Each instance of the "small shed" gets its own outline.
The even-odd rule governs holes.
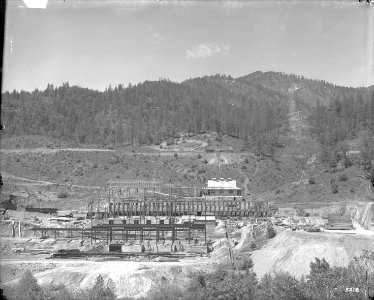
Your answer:
[[[70,210],[65,211],[61,210],[58,210],[57,213],[57,217],[71,217],[73,216],[73,212]]]
[[[122,252],[122,244],[114,243],[116,244],[110,244],[109,247],[109,252]]]

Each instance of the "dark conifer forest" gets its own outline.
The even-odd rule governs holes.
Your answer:
[[[355,137],[361,132],[370,132],[372,137],[374,129],[374,88],[350,88],[337,86],[323,81],[306,79],[301,76],[270,72],[256,72],[249,75],[234,79],[230,76],[218,75],[190,79],[180,83],[164,79],[157,81],[147,81],[134,85],[109,87],[103,92],[71,85],[67,82],[57,88],[49,83],[45,90],[4,92],[2,96],[2,122],[8,127],[3,136],[40,135],[65,140],[73,140],[80,144],[113,145],[139,145],[156,144],[175,137],[182,133],[193,133],[214,132],[250,141],[265,148],[275,143],[281,127],[287,120],[289,97],[294,97],[295,102],[309,111],[309,120],[320,143],[327,148],[334,147],[345,139]]]

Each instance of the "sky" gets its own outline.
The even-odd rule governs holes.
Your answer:
[[[49,0],[46,9],[28,8],[23,0],[9,0],[7,7],[4,54],[3,91],[45,89],[48,83],[59,86],[62,82],[100,90],[119,84],[125,85],[164,78],[180,82],[190,78],[219,73],[238,77],[257,71],[273,71],[297,74],[308,78],[325,80],[332,83],[345,86],[368,86],[374,84],[372,64],[374,55],[372,33],[374,8],[353,0],[339,1],[210,1],[204,2],[182,1],[137,1]]]

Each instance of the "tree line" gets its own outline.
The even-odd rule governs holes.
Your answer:
[[[269,144],[273,142],[280,123],[285,112],[281,104],[286,99],[283,94],[257,85],[250,86],[236,82],[223,75],[217,75],[191,79],[178,84],[169,80],[148,81],[135,85],[109,87],[102,92],[70,85],[66,83],[58,87],[49,84],[45,90],[28,92],[22,91],[5,92],[2,96],[2,121],[6,126],[5,136],[40,135],[58,139],[72,140],[84,144],[113,145],[130,144],[134,145],[157,144],[163,141],[177,137],[181,133],[199,133],[215,131],[222,134]],[[239,85],[246,86],[244,90]]]
[[[248,257],[242,257],[234,266],[221,263],[213,272],[194,272],[189,275],[189,282],[181,287],[172,280],[165,279],[160,283],[154,286],[144,300],[186,300],[190,299],[197,300],[210,299],[245,300],[266,300],[270,299],[289,300],[370,299],[374,299],[374,275],[373,270],[374,252],[364,251],[360,257],[356,257],[347,267],[333,267],[323,258],[316,258],[310,264],[310,270],[309,274],[298,279],[286,272],[265,275],[259,280],[253,270],[253,261]],[[5,287],[4,292],[5,299],[11,300],[34,299],[68,300],[77,299],[108,300],[117,298],[114,282],[110,278],[105,285],[104,278],[99,274],[94,285],[91,289],[73,292],[69,291],[64,285],[57,285],[51,284],[41,287],[30,271],[26,271],[18,283],[12,287]]]
[[[66,82],[62,86],[56,87],[50,84],[43,90],[6,92],[2,94],[2,122],[7,126],[3,136],[40,135],[84,144],[107,145],[140,145],[155,144],[176,138],[181,133],[194,133],[215,132],[246,140],[247,146],[254,146],[259,154],[272,152],[272,146],[276,143],[280,128],[287,123],[287,101],[290,96],[289,88],[296,85],[300,88],[292,96],[298,101],[310,106],[321,144],[330,147],[345,139],[373,126],[373,89],[363,88],[352,88],[340,87],[323,81],[307,79],[298,75],[272,72],[256,72],[239,78],[219,74],[191,79],[178,83],[165,79],[154,81],[147,81],[134,85],[109,87],[102,92],[70,85]]]

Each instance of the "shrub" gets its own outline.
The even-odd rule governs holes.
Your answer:
[[[246,270],[253,268],[253,264],[254,265],[252,260],[251,257],[247,256],[243,257],[242,258],[242,262],[241,269],[245,271]]]
[[[205,158],[203,162],[206,164],[208,164],[207,158],[206,160]]]
[[[178,154],[176,153],[174,153],[174,158],[178,158]]]
[[[57,285],[53,284],[50,284],[43,288],[43,295],[45,299],[62,300],[70,300],[77,299],[70,294],[65,285],[61,284]],[[79,297],[83,299],[87,297]]]
[[[276,273],[272,275],[267,274],[260,280],[257,286],[255,295],[255,299],[260,300],[270,299],[289,300],[298,300],[315,299],[313,298],[307,298],[305,290],[305,284],[303,281],[299,281],[294,277],[287,273]]]
[[[251,241],[250,244],[250,249],[254,250],[257,249],[257,244],[253,241]]]
[[[60,198],[66,198],[68,196],[67,193],[62,192],[58,194],[57,197]]]
[[[44,299],[43,290],[38,284],[36,279],[30,271],[26,270],[15,287],[9,287],[5,289],[5,293],[6,299],[28,300],[30,299],[35,300]]]
[[[367,171],[371,170],[372,166],[371,161],[367,154],[363,152],[361,154],[361,159],[360,163],[362,167],[362,169]]]
[[[271,239],[272,238],[276,236],[276,232],[273,226],[271,226],[271,225],[267,227],[267,237]]]
[[[90,299],[95,300],[103,300],[101,299],[109,300],[116,299],[115,291],[115,287],[113,282],[110,278],[105,286],[103,276],[99,275],[96,280],[96,282],[93,288],[90,292]]]
[[[175,297],[172,299],[253,299],[255,290],[256,281],[256,277],[254,273],[249,270],[245,276],[239,272],[234,272],[226,265],[221,265],[213,272],[200,276],[201,274],[192,275],[192,279],[190,284],[188,287],[184,297]]]
[[[198,174],[206,173],[206,170],[204,169],[199,169],[198,172]]]
[[[202,155],[200,154],[198,154],[197,158],[200,159],[202,158]]]
[[[310,177],[308,181],[308,182],[310,185],[314,185],[316,182],[314,177]]]
[[[308,216],[308,212],[307,214],[304,209],[300,208],[297,208],[296,211],[297,215],[303,217],[304,217]]]
[[[332,183],[331,186],[331,190],[333,194],[338,193],[338,185],[336,183]]]
[[[249,159],[247,158],[245,158],[245,163],[249,163]]]
[[[339,180],[342,181],[346,181],[347,179],[346,175],[345,174],[341,174],[339,177]]]
[[[353,164],[348,158],[344,158],[342,161],[343,164],[345,168],[348,168],[352,166]]]

